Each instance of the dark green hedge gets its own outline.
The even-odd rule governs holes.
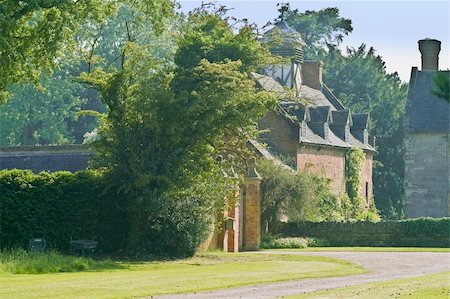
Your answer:
[[[0,175],[0,249],[6,249],[19,247],[27,248],[30,238],[44,237],[49,248],[55,249],[66,252],[70,250],[69,240],[80,239],[90,239],[99,241],[99,252],[119,252],[123,249],[126,238],[128,220],[125,212],[123,199],[114,188],[108,187],[114,184],[107,184],[107,179],[103,174],[93,171],[43,173],[35,174],[27,170],[1,170]]]
[[[322,239],[331,246],[391,246],[396,247],[400,246],[413,247],[450,247],[450,218],[418,218],[396,221],[390,221],[374,223],[370,222],[320,222],[316,223],[312,222],[286,223],[281,225],[280,232],[284,237],[310,237]]]

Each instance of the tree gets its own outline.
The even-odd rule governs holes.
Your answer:
[[[69,124],[76,121],[76,115],[85,101],[76,95],[82,92],[82,87],[78,84],[65,78],[64,72],[55,72],[51,78],[47,76],[43,76],[40,82],[41,88],[37,88],[32,84],[15,85],[10,90],[9,101],[5,104],[0,106],[0,146],[28,145],[65,144],[75,142],[75,136]]]
[[[334,94],[354,113],[363,112],[369,112],[371,116],[371,122],[370,135],[377,137],[377,152],[375,156],[373,179],[375,200],[384,217],[391,218],[397,218],[402,216],[404,192],[404,176],[403,171],[404,167],[403,128],[403,117],[407,93],[407,85],[401,82],[397,74],[387,74],[384,62],[381,57],[376,55],[373,48],[366,50],[366,45],[362,45],[357,49],[348,49],[346,57],[337,49],[333,49],[325,59],[324,76],[324,82],[332,89]]]
[[[335,48],[342,42],[345,35],[347,35],[353,31],[352,22],[351,20],[339,16],[339,9],[335,7],[327,8],[317,11],[306,10],[305,12],[301,12],[297,9],[291,10],[288,3],[279,7],[280,15],[279,19],[284,18],[289,25],[298,32],[300,33],[305,43],[305,59],[315,59],[323,57],[326,55],[328,48]]]
[[[448,102],[450,102],[450,76],[448,72],[444,73],[445,72],[441,72],[436,75],[435,82],[435,86],[432,91],[433,94]]]
[[[191,249],[196,246],[218,210],[223,210],[226,198],[236,193],[238,180],[223,175],[223,165],[216,162],[216,156],[245,151],[247,140],[256,137],[255,123],[274,103],[270,94],[263,91],[258,92],[248,72],[256,69],[269,52],[259,44],[251,27],[242,27],[236,34],[230,25],[217,14],[201,11],[190,15],[177,42],[178,48],[172,60],[155,56],[147,39],[128,39],[123,48],[121,58],[122,62],[118,68],[103,69],[97,68],[89,74],[83,74],[81,78],[99,89],[102,101],[107,105],[107,114],[99,131],[101,139],[94,144],[100,156],[99,161],[110,168],[119,187],[129,194],[129,210],[132,220],[130,242],[133,247],[152,252],[164,252],[164,248],[178,246],[169,234],[176,227],[182,226],[182,217],[176,216],[171,207],[177,203],[197,203],[183,206],[206,213],[185,213],[202,216],[191,223],[197,223],[182,237],[198,240],[194,243],[187,242],[185,254],[192,254]],[[128,36],[131,37],[142,30],[137,23]]]
[[[291,221],[338,221],[344,219],[344,211],[340,201],[337,197],[332,194],[329,184],[330,180],[320,175],[306,172],[296,172],[272,161],[266,160],[261,160],[258,166],[258,171],[262,177],[261,188],[261,209],[262,231],[265,233],[271,232],[276,233],[280,219],[287,217]]]
[[[97,20],[105,18],[111,11],[111,1],[89,0],[72,1],[66,0],[62,1],[58,0],[16,1],[0,0],[0,63],[2,67],[0,71],[0,102],[6,100],[9,84],[32,80],[37,82],[42,71],[49,73],[57,62],[61,50],[67,47],[80,24],[90,20]]]

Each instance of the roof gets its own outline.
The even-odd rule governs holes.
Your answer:
[[[303,105],[298,102],[288,101],[283,101],[278,104],[278,107],[284,112],[288,115],[295,118],[295,120],[299,122],[304,121],[309,121],[310,119],[309,110]]]
[[[418,71],[417,67],[413,67],[409,84],[409,88],[406,108],[405,123],[406,131],[414,133],[450,132],[450,117],[449,112],[450,108],[450,104],[444,100],[431,93],[435,85],[435,78],[438,73],[442,73],[450,77],[450,71]]]
[[[301,34],[299,33],[288,25],[284,20],[274,23],[274,27],[264,33],[264,37],[263,39],[268,42],[272,41],[274,36],[275,34],[275,36],[279,35],[280,38],[283,38],[283,42],[286,43],[286,42],[291,43],[304,44],[304,42],[302,38],[301,39]]]
[[[342,105],[342,104],[323,83],[321,91],[301,84],[298,102],[288,97],[288,93],[279,82],[270,77],[254,73],[251,74],[260,88],[269,91],[280,92],[280,100],[277,105],[277,111],[287,119],[289,124],[295,125],[298,130],[298,124],[305,122],[299,143],[323,145],[345,148],[356,147],[372,151],[376,151],[370,144],[366,144],[360,141],[350,132],[347,141],[343,140],[327,127],[322,128],[320,123],[326,124],[331,127],[349,125],[351,130],[367,130],[369,125],[369,114],[353,114]],[[327,140],[320,136],[320,131],[327,130]]]
[[[301,85],[299,96],[300,98],[304,99],[309,103],[314,106],[330,106],[331,110],[335,110],[339,108],[332,104],[328,99],[320,90],[314,89],[305,85]]]
[[[333,122],[329,125],[336,126],[343,126],[349,124],[351,127],[352,123],[352,119],[351,114],[349,110],[335,110],[333,111],[332,112],[332,116]]]
[[[72,172],[88,168],[88,162],[93,155],[93,153],[87,146],[75,145],[65,145],[63,146],[32,146],[18,147],[0,148],[0,169],[11,169],[15,168],[20,169],[30,169],[35,173],[46,171],[52,172],[57,171],[72,171]]]
[[[368,129],[369,125],[369,114],[367,113],[360,113],[358,114],[352,114],[352,120],[353,124],[351,128],[354,130],[361,130]]]
[[[259,88],[261,88],[267,91],[278,92],[282,93],[286,92],[282,85],[277,81],[271,77],[252,72],[251,75],[257,84]]]
[[[311,122],[317,123],[315,122],[322,123],[327,122],[331,123],[333,120],[332,121],[330,106],[313,106],[315,107],[310,107],[309,110],[311,118]]]

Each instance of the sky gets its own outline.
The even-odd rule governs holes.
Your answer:
[[[289,2],[292,9],[297,8],[301,11],[310,10],[318,10],[329,7],[335,7],[339,8],[341,16],[352,20],[353,32],[344,38],[341,48],[352,47],[356,48],[364,42],[368,47],[373,46],[377,53],[386,63],[387,73],[397,72],[402,80],[408,83],[412,65],[421,68],[421,55],[418,49],[418,40],[425,38],[433,38],[442,41],[439,59],[439,69],[445,70],[450,68],[450,0],[434,1],[324,1],[285,0],[284,3]],[[261,27],[278,16],[276,4],[282,1],[264,0],[247,0],[233,1],[217,0],[218,3],[234,9],[230,13],[239,18],[245,18]],[[187,12],[200,5],[202,1],[192,0],[180,0],[181,10]]]

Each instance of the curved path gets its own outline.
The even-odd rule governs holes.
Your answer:
[[[255,254],[292,254],[322,256],[345,259],[360,265],[369,270],[369,273],[339,277],[308,279],[275,283],[270,283],[213,291],[201,292],[188,294],[168,295],[153,297],[162,299],[221,298],[246,298],[250,299],[259,298],[272,298],[303,293],[367,283],[391,280],[393,279],[411,277],[442,272],[446,271],[450,271],[450,252],[295,252],[266,251],[262,252],[255,252]]]

